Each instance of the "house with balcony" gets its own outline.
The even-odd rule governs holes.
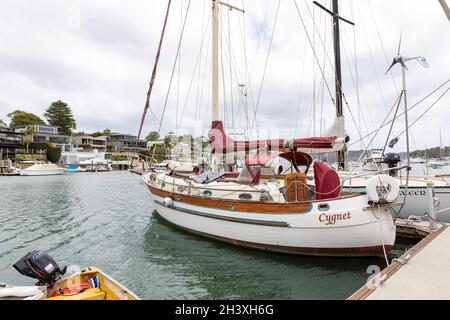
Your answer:
[[[116,152],[125,152],[132,151],[132,152],[148,150],[147,146],[147,142],[143,140],[140,140],[136,143],[137,136],[118,133],[113,133],[107,137],[107,147],[109,151]]]
[[[21,133],[18,133],[11,129],[5,126],[0,125],[0,160],[14,160],[16,156],[17,150],[23,148],[23,138]]]
[[[100,152],[106,152],[107,146],[107,137],[105,136],[95,137],[81,133],[79,134],[74,134],[72,137],[72,145],[76,148],[81,148],[89,150],[97,150]]]
[[[62,151],[70,151],[72,148],[72,137],[68,135],[60,134],[58,127],[46,125],[25,125],[21,126],[18,126],[14,128],[16,132],[21,134],[26,131],[28,127],[34,128],[35,133],[30,137],[25,137],[31,142],[48,142],[54,144],[56,147],[61,148]]]

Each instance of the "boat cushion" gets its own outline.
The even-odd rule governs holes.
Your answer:
[[[331,168],[323,163],[319,162],[314,162],[314,174],[315,184],[316,200],[324,200],[336,198],[340,196],[341,192],[341,186],[339,177],[337,173]]]
[[[7,287],[1,288],[0,286],[0,299],[7,298],[13,298],[22,299],[29,298],[38,297],[42,298],[45,297],[46,291],[46,287],[44,286],[13,286],[11,287]]]

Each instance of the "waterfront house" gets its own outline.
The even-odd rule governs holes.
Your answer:
[[[23,139],[22,134],[16,132],[3,125],[0,125],[0,160],[14,160],[16,156],[17,150],[23,148]]]
[[[139,140],[136,146],[136,141],[137,137],[136,136],[118,133],[113,133],[108,136],[107,143],[108,151],[118,152],[139,151],[144,151],[148,150],[147,146],[147,142],[143,140]]]
[[[90,135],[87,135],[83,133],[77,133],[79,134],[74,134],[72,137],[72,145],[76,148],[82,148],[88,150],[97,150],[100,152],[106,152],[107,148],[107,136],[94,137]]]
[[[22,133],[26,131],[28,127],[34,128],[35,132],[31,137],[25,137],[31,142],[48,142],[54,144],[56,147],[61,148],[62,151],[70,151],[72,148],[72,143],[71,145],[72,137],[61,133],[60,135],[58,127],[46,125],[25,125],[21,126],[18,126],[14,128],[17,133]]]
[[[89,151],[84,151],[80,148],[74,148],[70,151],[63,151],[59,162],[60,164],[69,165],[88,165],[92,164],[101,165],[105,165],[111,162],[112,158],[112,154],[103,152],[100,152],[96,149]]]

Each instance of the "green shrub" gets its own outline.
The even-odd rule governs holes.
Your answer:
[[[29,144],[29,149],[34,150],[46,150],[47,158],[50,161],[54,163],[58,163],[60,159],[62,151],[62,150],[51,143],[47,142],[33,142]]]

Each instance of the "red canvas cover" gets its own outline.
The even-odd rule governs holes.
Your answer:
[[[222,121],[213,121],[210,134],[210,141],[213,153],[225,154],[240,151],[250,151],[265,147],[271,150],[278,150],[288,148],[296,149],[299,148],[309,148],[314,149],[333,148],[333,144],[335,139],[334,137],[324,137],[300,138],[291,140],[281,139],[283,138],[277,139],[256,140],[248,141],[235,141],[226,135]]]
[[[325,164],[320,162],[314,162],[314,173],[316,196],[316,200],[324,200],[336,198],[340,196],[341,192],[341,186],[339,177],[337,173],[331,168]]]

